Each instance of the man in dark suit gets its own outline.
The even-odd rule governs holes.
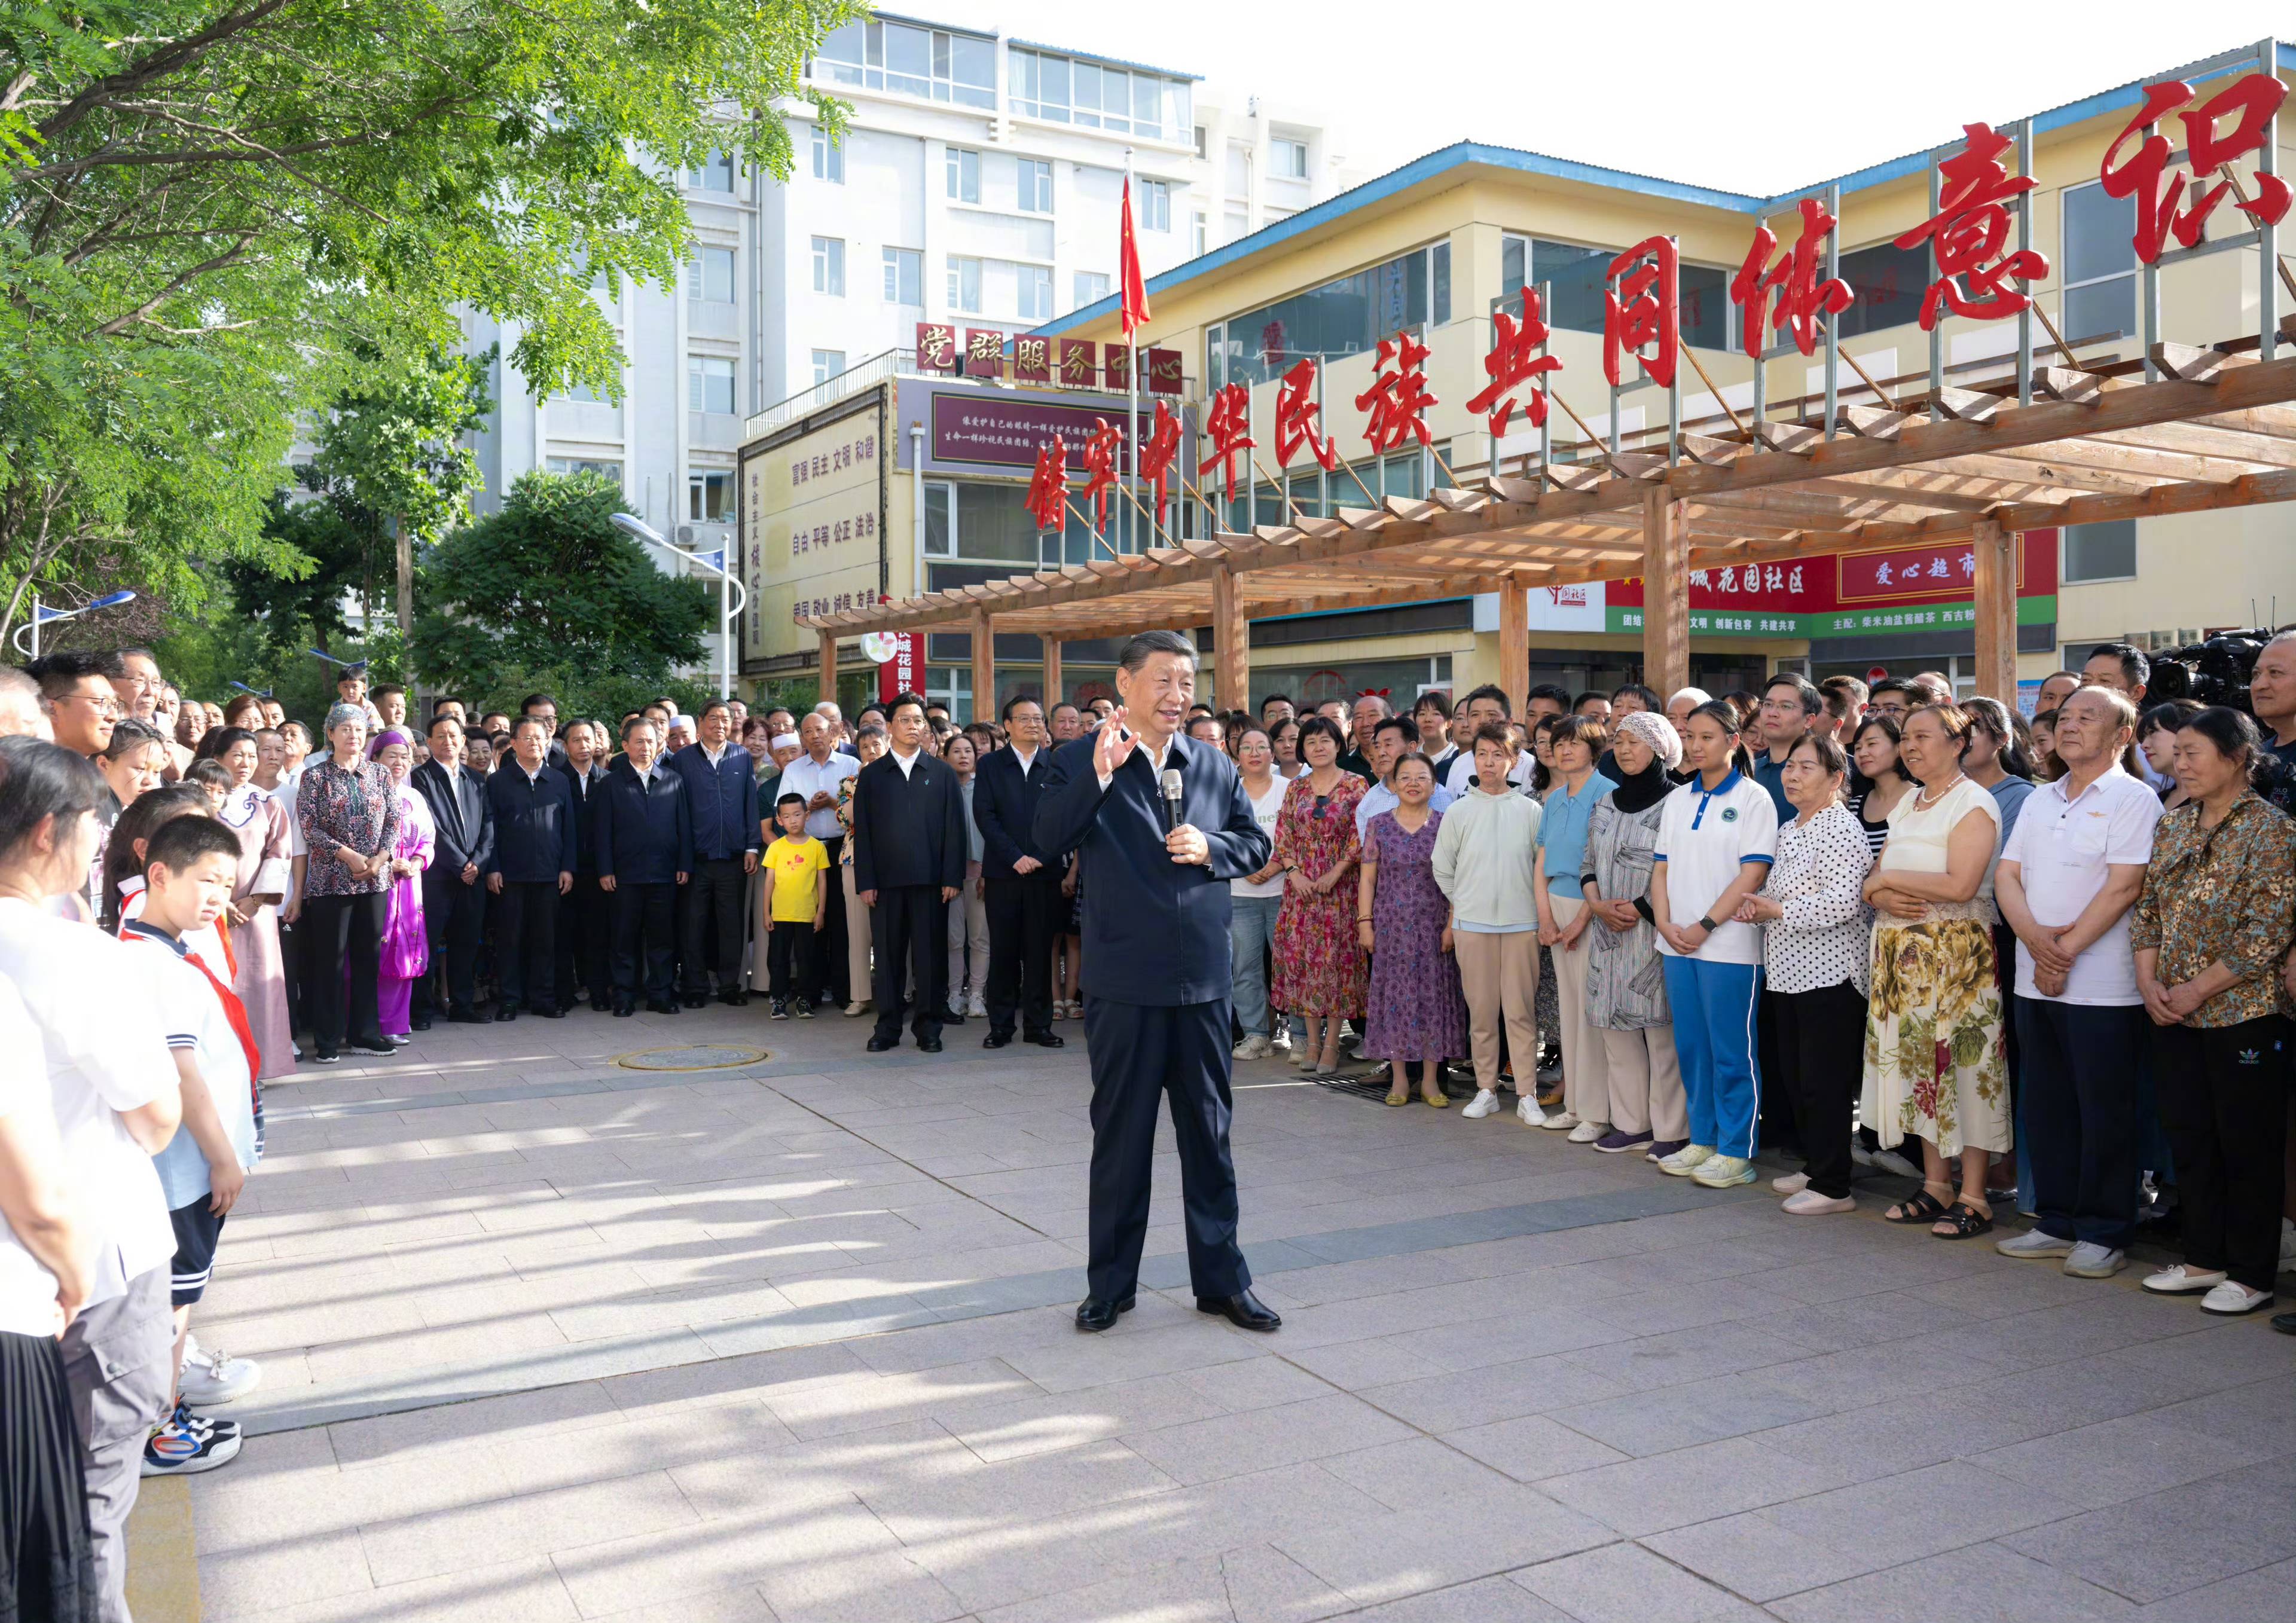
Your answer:
[[[1199,1308],[1252,1331],[1274,1331],[1281,1319],[1254,1298],[1237,1236],[1238,1202],[1229,1144],[1231,1052],[1230,881],[1265,867],[1272,852],[1234,766],[1217,748],[1181,736],[1195,686],[1196,651],[1180,634],[1153,630],[1130,638],[1120,651],[1116,682],[1123,705],[1091,735],[1059,749],[1042,791],[1034,826],[1037,849],[1082,851],[1085,1023],[1093,1077],[1088,1295],[1076,1313],[1080,1330],[1104,1331],[1132,1304],[1150,1208],[1152,1160],[1160,1095],[1169,1094],[1180,1164],[1191,1277]],[[1168,832],[1161,777],[1176,770],[1182,791],[1177,825]]]
[[[676,1013],[673,978],[675,893],[688,881],[693,865],[693,832],[684,780],[660,760],[661,728],[641,715],[623,724],[623,757],[610,769],[593,802],[592,836],[601,888],[611,898],[613,921],[612,952],[613,1013],[619,1018],[634,1014],[643,948],[646,1005],[651,1013]]]
[[[756,870],[762,844],[753,758],[731,740],[731,706],[722,699],[706,703],[698,716],[698,742],[671,755],[668,766],[684,780],[693,832],[695,865],[689,883],[679,895],[683,994],[686,1008],[701,1008],[709,999],[708,969],[714,966],[718,997],[726,1004],[739,1006],[748,1001],[742,987],[742,953],[747,910],[748,876]]]
[[[1034,825],[1044,784],[1051,768],[1041,703],[1031,697],[1015,696],[1004,706],[1003,717],[1010,745],[982,757],[973,793],[973,817],[982,840],[981,878],[989,938],[989,963],[985,1002],[990,1028],[983,1046],[999,1049],[1012,1042],[1018,1012],[1026,1042],[1047,1047],[1064,1046],[1064,1039],[1052,1030],[1051,988],[1052,945],[1063,905],[1060,854],[1045,852],[1036,842]]]
[[[497,912],[497,970],[502,996],[496,1014],[496,1021],[513,1021],[523,1010],[548,1018],[562,1018],[564,1012],[554,978],[561,900],[571,889],[575,862],[576,818],[571,784],[547,762],[548,728],[538,717],[526,713],[513,724],[513,755],[488,778],[487,797],[496,832],[495,860],[487,882]]]
[[[561,1007],[572,1007],[577,985],[586,989],[594,1011],[609,1009],[611,919],[598,880],[595,848],[591,836],[592,799],[604,783],[607,735],[593,723],[578,720],[564,730],[565,765],[560,769],[569,782],[575,808],[575,878],[561,910],[555,980]]]
[[[447,1018],[455,1023],[480,1023],[484,1018],[476,1010],[475,970],[488,894],[483,881],[494,860],[495,832],[482,779],[463,766],[464,734],[460,722],[448,712],[434,716],[428,735],[430,758],[414,768],[408,780],[430,808],[436,829],[434,857],[422,877],[426,929],[432,961],[431,971],[414,986],[410,1024],[417,1030],[430,1028],[436,1004],[434,984],[443,977]]]
[[[961,793],[955,770],[921,750],[926,728],[922,699],[907,693],[894,699],[889,717],[891,749],[857,775],[851,807],[855,892],[871,910],[876,1025],[866,1048],[880,1053],[898,1045],[905,983],[913,983],[916,1003],[912,1026],[920,1050],[937,1053],[947,999],[946,907],[962,890],[968,846]]]

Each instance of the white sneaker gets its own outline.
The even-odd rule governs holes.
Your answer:
[[[2223,1271],[2194,1269],[2181,1263],[2152,1275],[2141,1282],[2143,1290],[2155,1294],[2181,1294],[2209,1291],[2229,1282]]]
[[[1715,1157],[1717,1152],[1714,1147],[1692,1143],[1658,1161],[1659,1168],[1670,1176],[1689,1176],[1705,1161]]]
[[[1516,1111],[1518,1119],[1524,1126],[1535,1127],[1548,1125],[1548,1119],[1532,1094],[1524,1092],[1519,1097]]]
[[[1606,1135],[1611,1129],[1608,1122],[1582,1120],[1570,1132],[1567,1142],[1573,1143],[1591,1143]]]
[[[967,1003],[964,1012],[971,1018],[985,1018],[988,1012],[983,996],[974,996]]]
[[[2063,1263],[2062,1272],[2070,1276],[2092,1279],[2107,1279],[2119,1273],[2126,1266],[2126,1256],[2123,1250],[2091,1242],[2079,1242],[2074,1246]]]
[[[1997,1241],[1994,1249],[1998,1254],[2013,1258],[2060,1258],[2071,1257],[2076,1249],[2075,1242],[2045,1234],[2037,1228],[2020,1234]]]
[[[1580,1125],[1579,1118],[1566,1108],[1548,1114],[1545,1114],[1539,1125],[1549,1130],[1565,1131],[1574,1129]]]
[[[1855,1200],[1846,1197],[1838,1198],[1827,1197],[1814,1190],[1804,1188],[1791,1196],[1782,1203],[1782,1210],[1790,1215],[1825,1215],[1851,1212],[1857,1209]]]
[[[202,1349],[194,1337],[187,1334],[178,1395],[187,1403],[200,1408],[228,1404],[259,1385],[263,1370],[254,1360],[232,1357],[220,1349]]]
[[[1496,1092],[1488,1089],[1480,1089],[1471,1102],[1461,1111],[1464,1119],[1480,1119],[1495,1114],[1500,1108]]]
[[[1807,1173],[1793,1173],[1775,1178],[1771,1184],[1772,1190],[1779,1193],[1788,1195],[1799,1193],[1808,1188],[1809,1181]]]
[[[2203,1309],[2213,1314],[2227,1316],[2243,1315],[2272,1306],[2274,1299],[2273,1292],[2256,1291],[2233,1281],[2226,1280],[2208,1291],[2200,1304]]]
[[[1702,1160],[1692,1172],[1693,1179],[1703,1186],[1714,1188],[1724,1188],[1754,1182],[1758,1175],[1747,1158],[1715,1154]]]
[[[1250,1033],[1233,1050],[1233,1058],[1241,1061],[1249,1061],[1265,1058],[1273,1051],[1268,1038],[1265,1034]]]

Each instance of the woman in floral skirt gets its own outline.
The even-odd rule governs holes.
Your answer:
[[[1357,891],[1358,940],[1371,958],[1368,1012],[1361,1051],[1363,1058],[1390,1061],[1393,1074],[1387,1104],[1403,1106],[1410,1101],[1409,1062],[1421,1062],[1421,1097],[1432,1108],[1449,1104],[1438,1074],[1441,1062],[1466,1052],[1466,1012],[1448,927],[1448,903],[1433,878],[1432,858],[1442,815],[1430,805],[1435,780],[1431,761],[1417,750],[1401,756],[1391,771],[1398,805],[1370,819],[1360,862]]]
[[[1288,1013],[1305,1017],[1308,1039],[1294,1062],[1321,1076],[1339,1069],[1340,1027],[1343,1020],[1361,1017],[1365,993],[1365,964],[1357,939],[1355,886],[1345,884],[1360,855],[1354,811],[1366,787],[1363,779],[1337,766],[1341,741],[1338,727],[1326,717],[1310,717],[1301,726],[1301,751],[1310,769],[1290,788],[1277,825],[1274,857],[1285,871],[1285,890],[1274,941],[1275,978],[1270,1003]]]

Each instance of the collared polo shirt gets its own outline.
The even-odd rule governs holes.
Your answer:
[[[2000,857],[2017,863],[2028,908],[2038,923],[2054,929],[2075,922],[2108,881],[2110,866],[2147,865],[2162,807],[2154,792],[2114,764],[2070,802],[2066,799],[2070,778],[2037,785],[2025,800]],[[2142,1004],[2135,980],[2129,914],[2126,913],[2075,959],[2060,1002],[2083,1005],[2131,1006]],[[2016,994],[2038,999],[2030,950],[2021,941],[2016,945]]]
[[[782,770],[780,793],[799,795],[809,804],[816,793],[826,793],[833,803],[827,808],[808,811],[806,824],[807,834],[822,840],[842,840],[845,832],[838,820],[834,805],[841,783],[857,774],[860,763],[853,755],[832,752],[825,762],[816,763],[809,754],[801,754]]]
[[[1769,867],[1776,853],[1777,818],[1767,791],[1734,769],[1710,791],[1698,778],[1669,795],[1662,804],[1656,861],[1665,862],[1669,918],[1685,928],[1708,914],[1749,862]],[[1722,917],[1695,955],[1699,961],[1759,965],[1763,957],[1762,928]],[[1656,949],[1665,955],[1681,955],[1661,938]]]
[[[1614,781],[1595,771],[1574,795],[1558,776],[1546,794],[1538,842],[1544,854],[1548,893],[1578,901],[1584,898],[1581,876],[1586,870],[1585,853],[1589,821],[1595,805],[1617,789]]]

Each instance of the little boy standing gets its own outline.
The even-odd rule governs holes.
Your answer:
[[[814,949],[817,932],[823,928],[828,889],[821,878],[830,868],[824,844],[806,832],[807,804],[803,797],[791,792],[778,798],[774,816],[782,832],[767,848],[763,858],[772,882],[767,922],[771,1019],[789,1019],[791,987],[815,985]],[[809,1002],[800,995],[795,1000],[795,1013],[800,1020],[813,1017]]]

